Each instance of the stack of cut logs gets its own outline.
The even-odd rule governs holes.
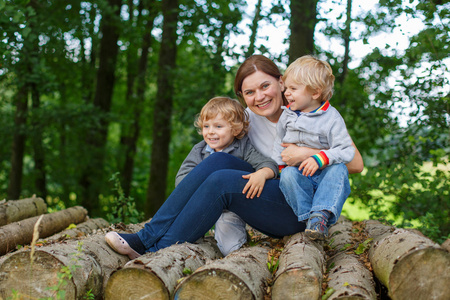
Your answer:
[[[212,237],[206,237],[194,244],[187,243],[174,245],[154,253],[148,253],[134,260],[113,251],[104,241],[106,231],[136,232],[142,228],[144,223],[125,226],[120,224],[111,225],[103,219],[90,219],[83,207],[74,207],[48,214],[45,200],[34,197],[26,199],[0,202],[0,299],[26,299],[53,298],[63,294],[65,299],[83,299],[90,296],[99,299],[334,299],[380,299],[388,297],[392,299],[450,299],[450,264],[449,241],[440,246],[417,232],[388,226],[376,221],[354,222],[341,218],[338,223],[330,228],[330,238],[324,243],[311,241],[301,233],[285,238],[277,257],[273,257],[273,245],[263,239],[255,246],[247,245],[223,258]],[[380,294],[380,286],[388,292],[388,296]]]

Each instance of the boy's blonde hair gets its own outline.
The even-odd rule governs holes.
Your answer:
[[[201,111],[197,116],[196,120],[194,124],[199,134],[202,134],[203,122],[215,118],[219,114],[221,114],[222,118],[230,123],[230,125],[234,133],[237,133],[236,138],[239,139],[243,138],[245,134],[247,134],[249,127],[248,114],[243,107],[237,100],[226,97],[215,97],[208,101],[203,107]]]
[[[322,95],[317,99],[320,101],[325,101],[330,100],[333,94],[333,90],[335,77],[332,72],[331,66],[326,62],[318,59],[310,55],[306,55],[297,59],[288,66],[283,76],[283,82],[288,77],[296,83],[299,84],[305,85],[310,92],[315,93],[320,90]]]

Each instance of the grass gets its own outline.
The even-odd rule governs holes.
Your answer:
[[[370,213],[370,209],[359,201],[351,201],[350,197],[345,203],[342,211],[342,215],[346,216],[348,218],[353,221],[361,221],[371,219]],[[398,224],[403,224],[404,219],[400,216],[395,216],[388,212],[384,219],[392,221],[394,226]],[[393,201],[392,196],[387,196],[383,197],[381,201],[382,205],[386,207],[385,211],[389,211],[389,207],[393,205]],[[411,227],[416,228],[420,228],[423,224],[419,221],[415,219],[407,221],[411,224]],[[356,202],[352,204],[351,202]],[[376,193],[376,191],[373,192]]]
[[[350,203],[350,201],[346,201],[346,202],[343,207],[342,214],[348,218],[353,221],[361,221],[365,220],[370,219],[370,213],[369,209],[362,204],[360,203]]]

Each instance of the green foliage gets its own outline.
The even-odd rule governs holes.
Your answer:
[[[322,295],[321,299],[324,300],[328,299],[335,291],[333,288],[329,287],[328,287],[325,292],[324,295]]]
[[[111,223],[117,223],[122,222],[126,224],[135,224],[143,221],[143,213],[138,211],[136,208],[134,200],[132,197],[126,197],[121,186],[119,178],[119,172],[112,175],[110,180],[115,184],[113,189],[116,193],[112,204],[110,213],[107,214],[108,221]]]
[[[352,197],[357,198],[372,211],[371,216],[375,218],[381,217],[397,226],[404,227],[413,226],[418,228],[436,241],[441,241],[450,233],[450,223],[449,190],[448,186],[450,165],[449,104],[448,89],[442,88],[449,85],[448,68],[444,60],[450,53],[448,32],[450,15],[449,3],[437,6],[429,2],[382,1],[376,14],[358,20],[366,23],[368,37],[387,26],[386,19],[394,19],[400,16],[408,18],[424,18],[426,27],[410,40],[410,46],[402,53],[391,48],[387,44],[385,49],[377,48],[364,59],[360,67],[355,71],[366,80],[365,89],[372,97],[370,111],[382,110],[386,112],[383,117],[374,115],[373,118],[365,118],[369,130],[365,131],[367,142],[361,147],[365,161],[366,170],[362,176],[352,176]],[[359,148],[359,137],[354,140]],[[370,127],[376,131],[371,133]]]
[[[354,252],[358,255],[362,254],[369,249],[371,241],[374,239],[370,238],[364,241],[364,242],[359,244],[357,248],[356,248]]]
[[[446,235],[444,235],[440,227],[443,222],[441,221],[437,218],[430,212],[426,212],[425,216],[421,216],[420,215],[419,220],[421,224],[418,228],[424,235],[432,239],[438,243],[441,244],[448,239],[450,239],[450,233]]]
[[[267,264],[268,269],[271,274],[275,274],[278,268],[279,264],[279,259],[277,259],[273,256],[272,255],[271,259]],[[277,261],[274,261],[275,260]]]
[[[192,270],[188,268],[184,268],[182,272],[184,275],[189,275],[193,273],[193,271]]]
[[[66,299],[65,295],[66,291],[64,289],[65,286],[67,286],[68,282],[72,280],[73,274],[77,268],[81,268],[81,266],[76,264],[80,258],[79,258],[82,254],[82,248],[83,242],[79,241],[78,243],[77,252],[72,254],[73,256],[70,260],[74,263],[67,266],[63,266],[60,271],[57,275],[58,280],[57,285],[47,288],[55,293],[55,297],[48,298],[48,300],[53,299]],[[90,289],[84,297],[87,299],[93,299],[94,295],[93,296]]]

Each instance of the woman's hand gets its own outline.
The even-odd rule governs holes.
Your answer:
[[[298,166],[304,161],[310,157],[322,151],[318,149],[314,149],[306,147],[300,147],[294,144],[287,144],[283,143],[282,146],[286,148],[281,154],[282,160],[289,166]],[[350,174],[359,173],[363,171],[364,167],[364,163],[361,155],[355,144],[353,143],[355,150],[355,154],[353,160],[346,165]]]
[[[294,144],[290,144],[282,143],[281,145],[285,148],[281,154],[282,160],[289,166],[298,166],[304,161],[310,157],[320,152],[320,150],[306,147],[300,147]]]
[[[246,198],[248,198],[253,199],[255,196],[258,197],[260,196],[263,190],[265,183],[266,180],[269,179],[274,178],[274,172],[269,168],[265,167],[253,173],[241,176],[245,179],[249,179],[242,192],[244,194],[246,194],[247,192]]]

